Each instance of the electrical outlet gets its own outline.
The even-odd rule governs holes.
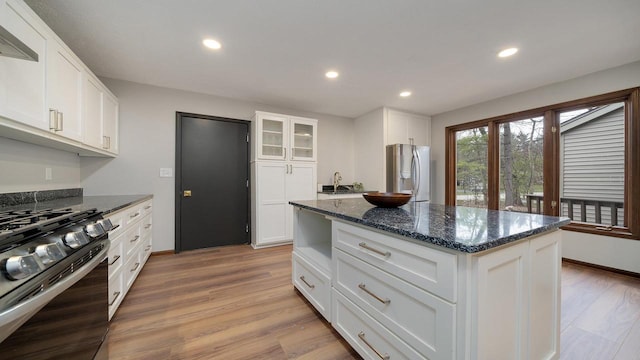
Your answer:
[[[45,170],[45,180],[52,180],[52,169],[50,167],[46,167]]]
[[[172,168],[160,168],[159,176],[161,177],[165,177],[170,178],[173,176]]]

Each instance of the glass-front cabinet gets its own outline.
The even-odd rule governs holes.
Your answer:
[[[254,137],[256,144],[256,158],[260,159],[273,160],[315,161],[317,152],[317,120],[263,112],[256,112],[255,122],[256,130]]]

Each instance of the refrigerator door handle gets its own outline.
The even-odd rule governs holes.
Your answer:
[[[413,177],[414,185],[414,200],[415,202],[419,193],[420,186],[421,163],[420,165],[421,159],[419,153],[414,146],[413,151],[413,162],[415,165],[415,176]]]

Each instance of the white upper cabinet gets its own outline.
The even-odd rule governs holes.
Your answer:
[[[81,65],[72,54],[68,52],[59,44],[55,41],[49,41],[49,58],[47,62],[47,95],[50,120],[50,128],[57,133],[63,136],[74,140],[81,141],[83,136],[82,129],[81,115],[82,107],[82,78],[83,70]]]
[[[0,0],[0,21],[6,29],[38,54],[39,61],[30,61],[1,56],[0,61],[0,116],[9,119],[43,130],[49,130],[48,115],[48,109],[45,103],[45,73],[47,39],[44,30],[33,25],[33,17],[29,14],[24,12],[17,2],[11,0],[5,1]]]
[[[387,118],[387,130],[386,134],[385,145],[396,144],[430,145],[430,118],[425,116],[397,111],[398,110],[387,109],[386,120]]]
[[[0,136],[11,138],[26,142],[76,153],[85,156],[113,156],[118,153],[118,101],[86,66],[22,0],[0,0],[0,25],[28,46],[38,54],[38,61],[33,61],[0,56]]]
[[[83,115],[84,129],[84,143],[93,147],[105,150],[114,154],[118,154],[118,139],[117,135],[118,121],[118,102],[98,80],[87,74],[85,78],[83,90],[83,103],[84,111]]]
[[[254,121],[254,125],[255,129],[254,134],[255,158],[263,160],[315,161],[317,154],[317,120],[313,119],[277,114],[262,112],[257,112]]]

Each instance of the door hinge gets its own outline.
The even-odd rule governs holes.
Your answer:
[[[551,131],[552,133],[556,133],[557,131],[557,130],[556,126],[552,126]]]
[[[553,208],[557,207],[557,202],[555,201],[551,201],[551,207]]]
[[[245,227],[245,232],[248,233],[249,231],[249,226],[247,223]]]

